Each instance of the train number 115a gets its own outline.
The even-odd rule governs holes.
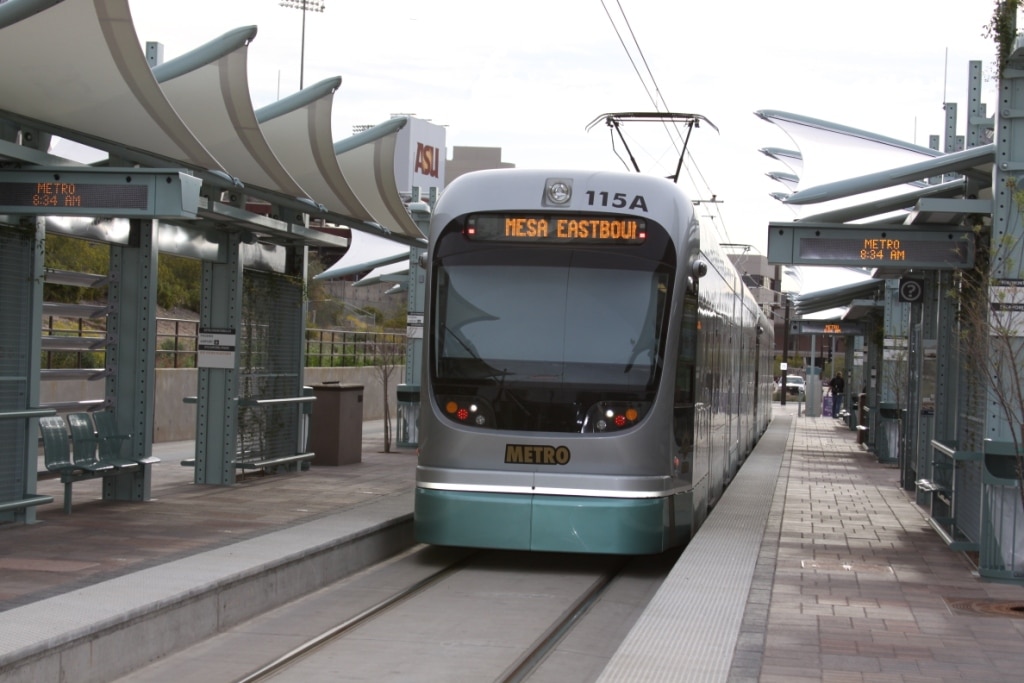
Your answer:
[[[588,206],[596,206],[618,208],[627,208],[631,210],[640,210],[645,212],[649,211],[643,195],[635,195],[630,199],[626,193],[619,192],[613,193],[602,191],[598,192],[589,189],[586,193]]]

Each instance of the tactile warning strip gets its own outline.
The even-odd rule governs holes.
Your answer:
[[[599,679],[601,683],[625,681],[679,681],[724,680],[728,674],[744,614],[792,420],[791,416],[780,416],[775,419],[646,609],[612,658]],[[686,661],[687,670],[681,673],[672,664]]]

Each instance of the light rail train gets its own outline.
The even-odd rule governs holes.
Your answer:
[[[714,238],[700,229],[692,201],[672,181],[644,174],[510,169],[469,173],[452,182],[438,200],[430,225],[418,460],[415,494],[415,535],[420,542],[442,545],[585,553],[650,554],[684,544],[696,531],[771,419],[773,327]]]

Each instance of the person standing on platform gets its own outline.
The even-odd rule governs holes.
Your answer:
[[[828,384],[832,398],[832,417],[837,418],[842,401],[845,384],[842,373],[837,371],[834,377],[830,380]]]

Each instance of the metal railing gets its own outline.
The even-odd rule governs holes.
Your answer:
[[[72,324],[58,324],[56,316],[47,316],[43,319],[42,336],[42,353],[41,366],[46,369],[90,368],[102,367],[106,333],[102,326],[96,321],[84,318],[76,318]]]
[[[155,356],[155,367],[162,368],[196,368],[197,343],[199,328],[199,322],[193,320],[157,318],[157,348]],[[161,329],[172,330],[168,332],[161,332]]]
[[[321,329],[306,330],[305,349],[305,367],[354,367],[404,363],[406,336],[404,332],[379,332]],[[95,369],[103,367],[106,332],[96,322],[79,319],[71,325],[56,326],[54,317],[44,318],[42,334],[44,342],[41,363],[43,370]],[[199,321],[169,318],[157,318],[157,349],[155,353],[155,363],[158,368],[196,368]]]
[[[404,363],[406,335],[402,333],[309,329],[306,334],[305,367],[343,367],[372,366]]]

